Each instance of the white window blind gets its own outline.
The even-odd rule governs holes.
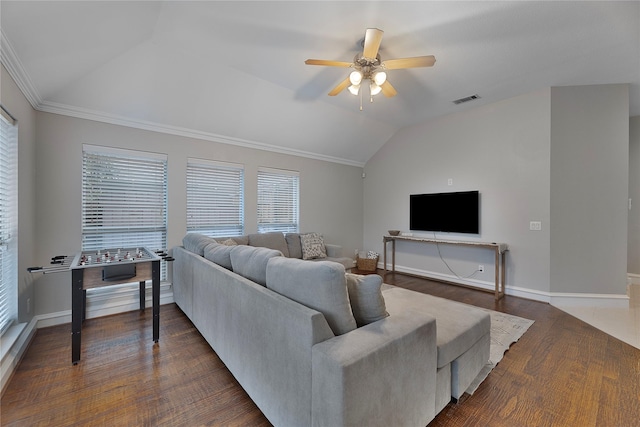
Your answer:
[[[298,232],[299,227],[299,173],[294,171],[260,168],[258,171],[258,232],[261,233],[277,231],[284,232]]]
[[[17,128],[15,120],[2,108],[2,114],[0,114],[0,334],[7,330],[17,318],[17,287],[18,283],[17,274],[17,224],[18,220],[17,207]]]
[[[222,163],[190,158],[187,163],[187,232],[196,232],[208,235],[212,237],[237,236],[244,234],[244,169],[242,165]]]
[[[167,159],[165,155],[84,145],[83,152],[82,210],[82,246],[83,250],[147,247],[152,250],[166,249],[167,223]],[[162,261],[161,280],[166,279],[166,266]]]

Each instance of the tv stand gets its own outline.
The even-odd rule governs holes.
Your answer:
[[[440,244],[464,246],[468,246],[493,250],[495,254],[495,300],[501,299],[505,294],[505,254],[508,249],[508,245],[504,243],[449,240],[443,240],[432,238],[408,236],[391,236],[385,235],[383,238],[383,257],[384,269],[383,278],[387,272],[387,243],[392,242],[392,267],[391,272],[395,272],[395,251],[396,241],[406,241],[423,243],[428,244]]]

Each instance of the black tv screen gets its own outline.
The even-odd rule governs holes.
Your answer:
[[[465,192],[436,193],[428,194],[410,194],[410,229],[418,231],[447,232],[475,234],[479,234],[479,191],[469,191]]]

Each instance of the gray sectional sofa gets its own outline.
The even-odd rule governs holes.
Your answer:
[[[188,234],[183,241],[183,246],[172,248],[174,299],[270,422],[277,426],[425,426],[454,398],[459,398],[489,358],[489,315],[484,311],[443,299],[383,284],[379,275],[359,276],[346,273],[344,264],[323,260],[314,262],[283,256],[282,251],[264,247],[240,245],[223,248],[221,243],[205,236]]]

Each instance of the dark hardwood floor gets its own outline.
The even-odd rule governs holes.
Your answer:
[[[66,425],[159,426],[231,425],[264,426],[270,425],[187,318],[174,303],[161,308],[160,343],[152,343],[151,309],[86,320],[83,328],[82,359],[79,365],[72,366],[70,360],[70,324],[40,329],[6,389],[0,403],[0,424],[4,426],[62,426]],[[385,282],[411,289],[535,320],[534,324],[506,354],[500,363],[472,396],[465,396],[456,404],[450,403],[428,426],[600,426],[623,427],[640,426],[640,351],[549,305],[509,296],[496,303],[490,293],[398,274],[388,274]]]

